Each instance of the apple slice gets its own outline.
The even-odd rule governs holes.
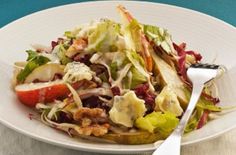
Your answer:
[[[25,84],[17,85],[15,88],[16,93],[19,100],[24,104],[31,107],[34,107],[37,103],[42,102],[51,102],[55,100],[56,99],[62,99],[66,97],[70,92],[70,91],[64,82],[64,81],[61,80],[57,80],[52,82],[36,83]],[[80,86],[83,82],[79,82],[72,85],[75,89],[79,88]]]

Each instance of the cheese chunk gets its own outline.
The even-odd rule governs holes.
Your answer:
[[[114,99],[114,103],[112,108],[109,112],[110,119],[115,123],[123,125],[127,127],[132,127],[134,122],[138,117],[142,117],[145,113],[147,109],[146,108],[144,103],[145,101],[141,99],[138,98],[133,91],[130,91],[125,94],[126,95],[120,96],[115,96]]]
[[[91,71],[89,67],[82,63],[78,62],[71,62],[73,63],[68,63],[65,68],[64,70],[65,74],[63,78],[63,80],[70,83],[74,83],[78,81],[85,80],[83,79],[88,80],[92,80],[92,78],[95,73],[92,71]]]
[[[183,112],[183,111],[182,107],[181,107],[179,102],[177,96],[173,90],[175,90],[172,87],[167,85],[167,86],[164,87],[159,95],[156,97],[155,102],[156,103],[155,110],[158,111],[159,111],[159,109],[163,112],[168,112],[172,113],[176,116],[181,116]]]

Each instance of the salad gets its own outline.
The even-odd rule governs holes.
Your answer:
[[[200,62],[202,57],[198,52],[186,49],[186,43],[178,44],[172,41],[170,33],[165,29],[157,26],[140,23],[120,4],[117,9],[121,17],[121,22],[119,23],[109,19],[102,19],[81,25],[70,31],[66,31],[63,36],[52,42],[50,47],[46,47],[41,45],[33,45],[33,49],[27,50],[28,58],[23,62],[16,62],[12,84],[15,92],[20,102],[38,112],[41,121],[45,124],[53,128],[63,131],[69,135],[103,142],[107,142],[127,144],[143,144],[150,143],[166,138],[178,124],[180,119],[186,108],[191,94],[192,85],[186,75],[187,68],[192,64]],[[210,84],[205,87],[194,111],[186,127],[185,132],[187,133],[200,128],[206,124],[209,120],[209,114],[213,112],[220,112],[221,108],[217,106],[219,99],[214,93],[214,84]]]

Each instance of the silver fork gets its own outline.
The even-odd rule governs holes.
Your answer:
[[[190,101],[186,110],[181,119],[179,124],[169,137],[154,151],[152,155],[180,155],[180,150],[182,134],[183,134],[185,127],[191,115],[200,96],[205,84],[216,77],[219,73],[219,69],[220,67],[219,65],[207,64],[193,64],[195,65],[191,65],[187,71],[187,75],[188,77],[191,81],[193,85],[192,95],[191,96]]]

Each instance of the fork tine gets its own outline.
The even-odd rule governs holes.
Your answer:
[[[206,68],[213,69],[217,69],[221,66],[218,65],[205,63],[206,64],[199,63],[195,63],[197,64],[193,64],[189,67],[198,68]]]

